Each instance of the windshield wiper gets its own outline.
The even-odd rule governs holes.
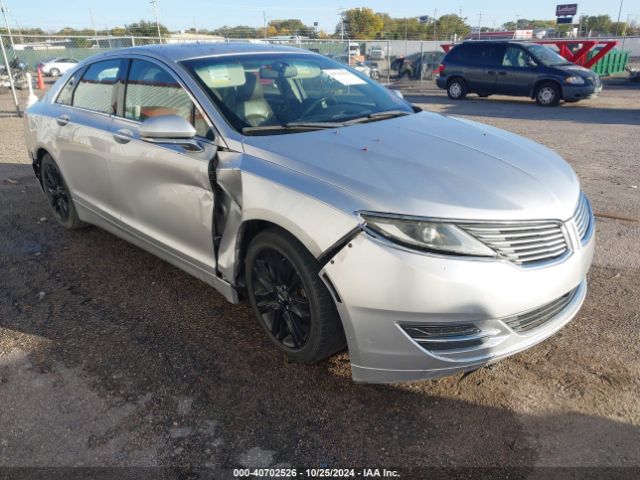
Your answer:
[[[246,127],[242,129],[243,133],[248,135],[291,132],[311,131],[316,130],[336,128],[345,126],[345,123],[329,122],[290,122],[283,125],[274,125],[251,127]]]
[[[390,110],[388,111],[384,111],[372,113],[365,116],[353,118],[345,122],[347,124],[365,123],[375,121],[393,118],[410,115],[414,112],[408,112],[404,110]]]

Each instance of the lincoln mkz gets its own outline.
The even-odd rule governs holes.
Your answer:
[[[150,46],[113,51],[86,59],[64,74],[42,100],[30,107],[24,117],[29,154],[46,198],[58,222],[69,230],[93,224],[129,241],[210,284],[233,304],[246,299],[273,345],[296,362],[314,363],[348,347],[353,379],[360,382],[392,382],[420,380],[472,370],[531,347],[555,333],[575,317],[586,295],[586,277],[594,250],[594,221],[591,208],[572,169],[557,154],[534,142],[482,124],[423,111],[357,71],[321,55],[289,47],[233,43],[227,44]]]

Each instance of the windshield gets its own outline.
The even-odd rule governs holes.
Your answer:
[[[388,118],[377,114],[384,112],[413,113],[411,106],[405,101],[359,72],[328,58],[319,55],[297,54],[257,54],[247,55],[201,58],[182,62],[216,104],[229,123],[240,132],[253,132],[258,128],[275,131],[278,126],[284,127],[303,124],[321,128],[324,123],[335,128],[345,122],[362,117],[381,119]]]
[[[541,62],[547,66],[562,65],[570,63],[569,61],[560,55],[550,48],[540,45],[530,45],[526,48]]]

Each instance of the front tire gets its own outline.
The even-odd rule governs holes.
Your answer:
[[[49,73],[50,76],[55,78],[59,76],[60,76],[61,73],[59,69],[55,68],[52,68]]]
[[[72,230],[81,228],[87,226],[79,218],[69,190],[60,170],[57,164],[49,154],[45,154],[42,159],[40,168],[43,190],[50,209],[54,217],[59,224],[65,228]]]
[[[447,86],[447,93],[449,98],[453,100],[461,100],[465,98],[468,92],[467,87],[465,81],[459,78],[455,78],[450,80]]]
[[[560,103],[561,95],[560,89],[557,84],[550,82],[546,82],[541,84],[536,91],[535,98],[537,104],[545,107],[552,106],[556,106]]]
[[[313,256],[291,235],[276,229],[269,229],[258,234],[251,242],[248,249],[245,264],[245,275],[248,297],[258,321],[276,347],[293,361],[304,363],[316,363],[343,349],[346,343],[340,319],[331,295],[319,276],[319,266]]]

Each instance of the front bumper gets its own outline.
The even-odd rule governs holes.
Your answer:
[[[602,90],[602,85],[598,79],[597,84],[589,84],[581,86],[567,85],[562,85],[562,94],[564,100],[577,100],[591,98],[596,97]]]
[[[423,380],[475,369],[531,347],[558,331],[576,315],[586,296],[586,275],[592,261],[594,246],[594,235],[560,262],[542,267],[525,268],[503,261],[441,256],[410,251],[400,248],[362,232],[324,267],[321,273],[338,298],[336,302],[347,337],[354,381],[381,383]],[[473,325],[486,337],[480,344],[468,347],[432,351],[419,345],[402,327],[424,325]],[[507,324],[506,320],[524,312],[549,304],[571,291],[571,298],[555,316],[530,331],[517,332]]]

